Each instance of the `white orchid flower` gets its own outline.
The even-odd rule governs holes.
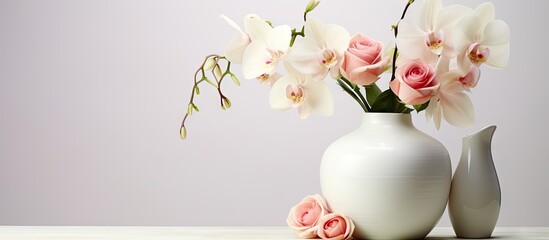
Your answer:
[[[300,73],[287,66],[289,74],[282,77],[272,86],[269,99],[271,107],[277,110],[285,110],[293,108],[296,108],[301,119],[306,119],[312,111],[323,116],[329,116],[333,114],[333,98],[331,93],[324,81],[313,80],[310,75]]]
[[[279,63],[285,56],[289,49],[289,45],[291,40],[291,31],[290,27],[286,25],[279,26],[272,28],[267,22],[255,15],[251,14],[246,17],[246,30],[252,42],[249,44],[244,52],[242,63],[242,69],[244,77],[248,79],[258,78],[262,81],[268,81],[276,73],[276,69]]]
[[[400,22],[398,28],[398,34],[396,39],[397,45],[402,55],[409,58],[419,58],[431,63],[436,62],[438,56],[443,56],[448,58],[455,57],[457,53],[454,48],[453,43],[453,27],[462,17],[474,11],[467,7],[460,5],[453,5],[443,8],[442,0],[426,0],[423,4],[420,12],[419,25],[416,25],[412,20],[405,19]]]
[[[452,71],[442,73],[439,77],[442,81],[438,93],[430,101],[425,113],[428,121],[433,120],[437,129],[440,129],[441,119],[444,118],[449,123],[458,127],[470,127],[474,122],[475,117],[472,102],[469,97],[465,92],[466,90],[460,81],[462,75],[460,71]]]
[[[472,65],[480,66],[482,63],[495,68],[503,68],[507,66],[509,55],[509,45],[510,31],[508,25],[504,22],[500,20],[494,20],[495,16],[495,8],[492,3],[488,2],[478,6],[473,13],[465,17],[456,24],[456,48],[459,52],[457,60],[459,68],[463,72],[469,72]]]
[[[249,35],[241,29],[239,25],[225,15],[219,16],[226,21],[229,25],[238,31],[238,34],[234,40],[230,42],[224,55],[231,63],[241,64],[243,56],[245,50],[251,42]]]
[[[294,68],[305,74],[310,74],[315,80],[323,79],[330,71],[332,76],[335,80],[340,77],[339,69],[341,65],[344,53],[349,44],[350,36],[347,30],[340,26],[331,24],[324,24],[318,20],[313,18],[308,18],[304,27],[305,37],[295,42],[287,60]]]

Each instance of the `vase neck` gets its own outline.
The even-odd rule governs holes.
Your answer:
[[[396,113],[365,113],[363,119],[362,123],[360,128],[369,128],[373,127],[377,128],[382,127],[396,127],[394,126],[401,127],[414,127],[412,121],[410,114]]]
[[[489,126],[482,129],[477,132],[470,135],[466,136],[463,137],[463,143],[464,149],[466,148],[479,147],[490,147],[491,145],[492,140],[494,132],[495,132],[496,126]]]

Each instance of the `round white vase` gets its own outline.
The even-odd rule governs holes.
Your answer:
[[[332,211],[344,214],[352,219],[356,227],[354,237],[360,239],[423,239],[434,227],[443,213],[448,199],[451,181],[451,162],[446,148],[438,141],[415,128],[412,122],[410,114],[386,113],[366,113],[361,126],[357,129],[337,140],[328,147],[323,156],[320,169],[320,181],[322,193]]]

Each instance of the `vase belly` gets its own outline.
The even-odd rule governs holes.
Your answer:
[[[332,211],[344,214],[350,217],[356,225],[354,237],[361,239],[423,239],[435,226],[444,211],[449,195],[451,179],[451,162],[447,151],[439,142],[409,125],[381,129],[377,127],[367,128],[372,125],[363,123],[362,127],[336,141],[325,151],[322,161],[320,171],[322,193]]]

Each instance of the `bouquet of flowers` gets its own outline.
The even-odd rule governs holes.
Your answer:
[[[304,12],[304,25],[298,29],[285,25],[276,25],[252,13],[244,17],[244,29],[226,16],[220,16],[237,31],[237,37],[231,42],[223,55],[214,54],[207,56],[195,74],[191,97],[179,132],[184,140],[187,133],[185,122],[194,111],[200,111],[193,100],[200,92],[200,83],[208,83],[218,90],[221,109],[231,108],[231,102],[222,92],[222,81],[230,76],[236,85],[240,84],[237,75],[231,71],[231,64],[241,64],[244,78],[255,79],[271,87],[269,101],[272,108],[279,110],[296,109],[300,118],[305,120],[311,112],[329,117],[333,111],[333,99],[325,81],[328,75],[367,112],[383,112],[406,113],[424,111],[428,120],[432,119],[438,129],[443,118],[450,124],[461,127],[470,126],[474,121],[474,110],[468,92],[477,85],[480,77],[480,66],[485,65],[495,68],[506,68],[509,55],[509,41],[510,33],[508,25],[500,20],[495,20],[495,8],[491,2],[482,3],[474,9],[460,5],[443,6],[442,0],[425,0],[422,4],[418,21],[405,18],[406,12],[414,0],[407,0],[401,18],[392,28],[397,44],[389,46],[362,33],[357,33],[352,36],[343,27],[333,24],[326,24],[308,14],[318,6],[320,0],[310,0]],[[375,84],[385,72],[390,74],[389,89],[383,91]]]
[[[231,108],[231,101],[222,93],[222,80],[230,77],[237,86],[241,83],[231,69],[232,64],[241,64],[243,78],[254,79],[271,87],[269,101],[272,108],[279,110],[296,109],[300,118],[305,119],[312,113],[327,116],[333,113],[333,99],[325,79],[331,78],[350,96],[355,100],[364,112],[381,112],[404,113],[425,111],[427,119],[433,121],[438,130],[443,118],[450,124],[461,127],[469,126],[475,121],[472,103],[467,93],[478,84],[480,76],[480,66],[485,65],[495,68],[506,68],[509,55],[509,43],[510,31],[508,25],[500,20],[495,20],[495,8],[491,2],[482,3],[474,9],[460,5],[443,6],[442,0],[423,0],[418,21],[405,19],[406,13],[415,0],[406,0],[400,20],[393,27],[396,45],[387,45],[362,33],[352,35],[340,25],[328,24],[308,15],[319,5],[320,0],[310,0],[303,14],[304,25],[298,28],[293,28],[287,25],[276,25],[254,14],[247,15],[244,19],[244,28],[225,16],[220,16],[237,31],[237,37],[231,42],[223,55],[213,54],[206,57],[194,76],[194,83],[188,107],[180,129],[181,138],[186,139],[185,121],[198,108],[193,100],[200,92],[199,84],[208,83],[218,90],[221,109]],[[331,211],[319,194],[308,196],[291,209],[286,222],[304,238],[319,237],[326,239],[346,239],[352,236],[354,225],[350,218]],[[383,91],[376,85],[384,72],[389,74],[389,88]]]

